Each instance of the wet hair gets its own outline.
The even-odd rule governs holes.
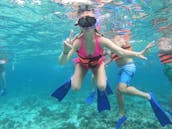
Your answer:
[[[101,33],[96,29],[95,28],[95,32],[101,35],[101,36],[105,36]]]
[[[85,11],[93,11],[94,14],[94,9],[92,5],[85,4],[83,5],[79,5],[78,8],[77,14],[79,15],[83,13]]]

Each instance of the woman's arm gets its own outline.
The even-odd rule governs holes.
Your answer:
[[[106,48],[112,49],[110,50],[120,56],[125,57],[138,57],[143,59],[147,59],[144,55],[150,48],[154,46],[154,43],[148,44],[146,48],[142,51],[138,52],[126,50],[121,48],[121,47],[118,46],[110,40],[104,37],[101,37],[100,40],[100,42],[103,47],[108,47]]]
[[[72,37],[73,39],[73,33],[74,33],[72,29],[70,32],[69,38],[66,38],[68,39],[64,41],[64,45],[63,50],[60,55],[58,59],[59,59],[59,64],[63,65],[66,64],[71,57],[75,51],[76,50],[74,46],[77,46],[75,45],[78,41],[76,36],[73,40]]]
[[[105,65],[107,65],[112,62],[113,59],[111,57],[111,51],[106,49],[104,51],[104,55],[107,55],[105,60],[104,61]]]
[[[63,50],[60,55],[59,58],[59,64],[63,65],[67,63],[71,56],[73,55],[74,51],[72,49],[69,51],[65,51]]]
[[[72,44],[71,46],[71,43],[70,43],[67,41],[64,42],[64,48],[59,57],[59,64],[63,65],[67,63],[68,61],[76,51],[78,49],[79,41],[80,40],[76,39],[72,42]]]

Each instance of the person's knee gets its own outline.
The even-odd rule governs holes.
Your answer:
[[[97,83],[98,89],[102,91],[106,89],[106,82],[99,82]]]
[[[119,92],[126,93],[127,92],[126,87],[127,89],[126,84],[122,83],[119,83],[119,84],[116,89],[118,93]]]
[[[71,79],[71,86],[72,90],[77,91],[80,89],[82,83],[82,79],[78,78],[79,77],[72,76]]]
[[[72,82],[72,90],[77,91],[80,89],[81,83],[80,83],[73,81]]]
[[[72,85],[72,90],[77,91],[80,89],[80,86],[74,85]]]
[[[77,91],[80,89],[81,83],[80,83],[76,81],[71,80],[73,81],[71,83],[72,87],[71,85],[72,89],[72,90]]]

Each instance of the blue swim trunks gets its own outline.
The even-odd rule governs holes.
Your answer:
[[[132,62],[129,63],[121,67],[120,68],[119,72],[118,73],[118,83],[124,83],[128,85],[130,85],[130,82],[134,75],[136,70],[136,67],[134,63]]]

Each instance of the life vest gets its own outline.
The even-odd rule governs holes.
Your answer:
[[[172,61],[172,53],[170,54],[165,54],[159,53],[159,58],[161,62],[161,63],[166,64],[167,63],[171,63]]]
[[[115,61],[120,59],[121,57],[116,54],[112,53],[111,54],[111,58]],[[128,43],[124,46],[122,46],[123,49],[130,50],[131,52],[132,49],[130,44]]]
[[[82,64],[85,64],[89,66],[87,67],[94,68],[98,65],[99,61],[99,60],[104,56],[100,55],[93,57],[82,57],[82,56],[78,54],[78,56]]]

